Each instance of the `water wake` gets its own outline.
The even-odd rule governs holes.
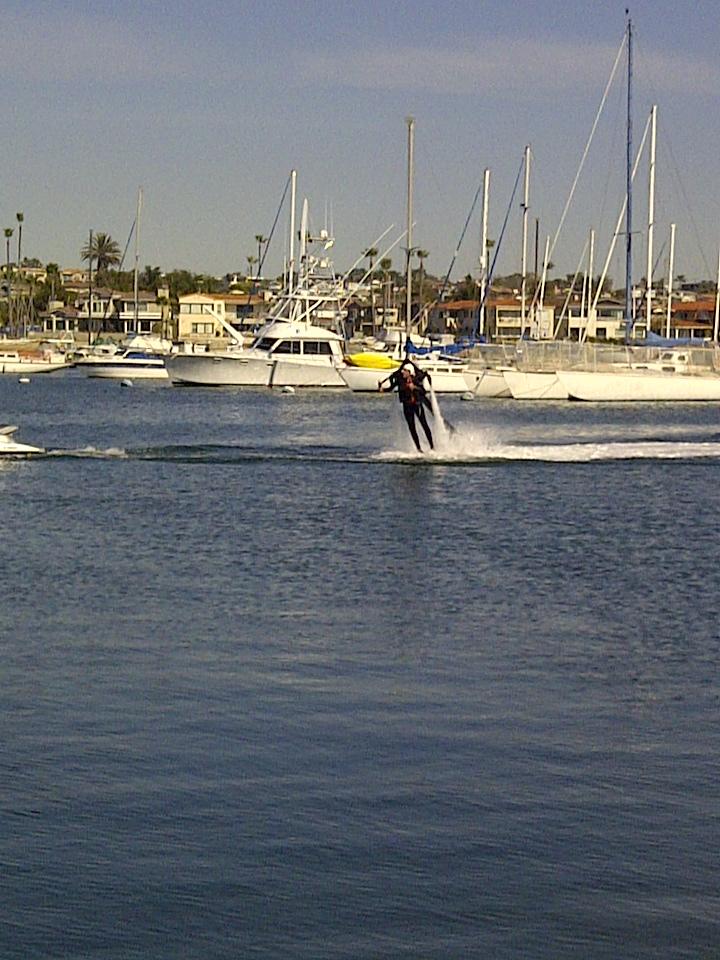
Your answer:
[[[467,464],[498,461],[534,461],[578,463],[602,461],[641,459],[671,460],[676,459],[720,458],[720,441],[651,440],[616,440],[604,442],[587,441],[577,442],[516,443],[489,433],[478,434],[475,430],[456,428],[450,432],[437,431],[434,450],[420,453],[386,449],[377,455],[379,460],[409,460],[418,462]]]

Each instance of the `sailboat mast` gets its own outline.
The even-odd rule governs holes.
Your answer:
[[[666,338],[670,338],[672,303],[673,277],[674,267],[675,243],[676,223],[670,223],[670,245],[669,250],[668,273],[667,305],[666,312]]]
[[[626,339],[630,338],[633,326],[632,307],[632,23],[628,11],[627,30],[627,132],[626,141],[626,243],[625,314]]]
[[[719,252],[718,261],[718,267],[716,285],[715,309],[714,316],[713,341],[717,347],[720,328],[720,254]]]
[[[406,339],[410,339],[412,326],[412,264],[413,244],[412,240],[413,214],[414,145],[414,117],[410,116],[406,120],[408,128],[407,143],[407,248],[406,275]]]
[[[589,234],[588,269],[588,293],[587,322],[589,325],[590,319],[590,306],[593,302],[593,294],[594,296],[593,285],[594,257],[595,249],[595,230],[591,227]]]
[[[478,329],[481,336],[485,333],[486,302],[488,283],[488,223],[489,201],[490,171],[487,167],[484,171],[483,188],[482,216],[480,265],[481,269],[480,298],[479,318]]]
[[[138,333],[138,313],[139,309],[138,305],[139,295],[139,253],[140,231],[140,219],[143,195],[141,186],[138,190],[137,208],[135,226],[134,272],[134,284],[133,288],[134,296],[134,308],[133,312],[134,322],[134,333]]]
[[[651,125],[650,148],[648,211],[647,263],[646,268],[646,336],[650,334],[651,330],[653,288],[652,283],[654,226],[655,182],[656,133],[657,106],[653,105],[651,112]]]
[[[93,232],[91,228],[89,232],[88,251],[89,256],[88,259],[89,264],[88,277],[88,345],[92,345],[93,341],[94,324],[93,311]],[[9,292],[9,284],[8,287],[8,299],[10,295]]]
[[[524,194],[522,208],[523,213],[522,220],[522,246],[521,269],[521,339],[524,335],[526,327],[527,268],[528,223],[529,199],[530,155],[530,147],[528,144],[525,149],[524,176]]]

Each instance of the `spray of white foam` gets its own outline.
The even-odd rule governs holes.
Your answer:
[[[102,449],[89,446],[84,448],[72,449],[60,449],[47,451],[49,456],[75,457],[80,458],[109,459],[119,459],[126,458],[127,454],[124,449],[113,447]]]
[[[399,417],[395,420],[396,446],[378,453],[377,459],[393,461],[406,460],[445,463],[466,463],[496,461],[524,461],[580,463],[602,461],[641,459],[669,460],[680,459],[720,458],[720,442],[713,440],[684,441],[680,439],[650,440],[620,438],[608,441],[585,440],[568,442],[554,433],[543,443],[518,443],[515,439],[486,427],[463,425],[455,426],[444,419],[436,396],[431,393],[433,415],[431,423],[434,440],[434,450],[415,451],[404,423]]]

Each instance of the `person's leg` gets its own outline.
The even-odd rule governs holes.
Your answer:
[[[417,408],[417,416],[420,421],[431,449],[434,449],[433,437],[422,405]]]
[[[421,448],[414,420],[415,420],[415,408],[410,404],[403,404],[403,411],[410,433],[418,451],[421,451]]]

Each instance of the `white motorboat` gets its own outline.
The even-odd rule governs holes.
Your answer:
[[[0,428],[0,457],[24,456],[45,453],[45,449],[21,443],[13,439],[13,434],[17,431],[18,427],[14,425],[2,425]]]
[[[17,374],[23,376],[29,376],[40,373],[47,373],[67,368],[72,366],[64,353],[48,350],[24,353],[14,350],[12,351],[0,351],[0,374]]]
[[[343,353],[344,340],[338,332],[346,315],[344,304],[346,294],[326,253],[335,242],[324,228],[316,237],[309,232],[307,200],[303,203],[299,268],[294,270],[294,179],[293,175],[293,198],[291,202],[291,216],[289,270],[285,292],[250,346],[243,347],[237,330],[223,323],[234,342],[226,350],[201,353],[176,353],[166,359],[171,382],[176,385],[274,387],[344,387],[339,370],[345,365]],[[316,256],[309,252],[312,244],[319,244],[323,250]]]
[[[140,350],[129,349],[103,356],[86,357],[75,364],[86,371],[88,377],[112,379],[155,379],[168,380],[168,372],[163,355]]]
[[[238,347],[203,353],[180,353],[169,356],[166,363],[172,384],[202,386],[329,387],[343,387],[344,383],[339,370],[344,366],[342,338],[331,330],[302,321],[295,322],[285,319],[274,319],[264,326],[251,346],[247,348]]]

